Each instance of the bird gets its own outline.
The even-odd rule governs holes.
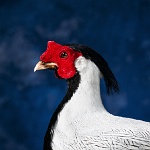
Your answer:
[[[44,139],[43,150],[150,150],[150,123],[145,121],[122,117],[113,115],[106,110],[104,106],[102,101],[100,89],[100,83],[103,78],[106,85],[106,90],[108,95],[119,92],[119,85],[107,62],[101,55],[91,48],[87,46],[79,44],[60,44],[53,41],[48,41],[47,47],[45,52],[43,52],[38,63],[35,66],[34,71],[38,70],[49,69],[55,71],[55,76],[60,79],[66,79],[68,87],[66,94],[54,112],[50,120]]]

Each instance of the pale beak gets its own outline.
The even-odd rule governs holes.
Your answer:
[[[50,69],[54,70],[58,68],[57,64],[55,63],[51,63],[53,62],[49,63],[50,62],[47,63],[40,61],[36,64],[36,65],[34,69],[34,72],[37,70]]]

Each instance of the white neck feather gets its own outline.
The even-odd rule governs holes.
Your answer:
[[[98,121],[103,114],[104,118],[107,113],[107,112],[103,106],[100,94],[100,72],[96,65],[92,62],[89,60],[81,56],[76,60],[75,65],[81,77],[80,81],[79,86],[71,98],[65,105],[63,109],[61,111],[59,115],[57,124],[56,124],[54,133],[53,142],[53,148],[58,150],[65,142],[69,142],[73,137],[75,138],[77,134],[83,134],[87,132],[91,132],[100,126],[95,123]],[[57,142],[62,140],[62,143]]]
[[[139,148],[143,146],[148,144],[145,142],[149,140],[144,136],[148,134],[147,130],[144,134],[143,130],[138,138],[137,131],[140,129],[149,129],[149,124],[142,123],[141,121],[136,121],[132,119],[124,119],[120,117],[116,117],[108,113],[103,106],[100,94],[100,72],[98,68],[94,63],[89,60],[81,56],[76,60],[75,65],[81,77],[80,81],[79,86],[69,101],[65,104],[64,108],[60,111],[56,125],[54,130],[54,134],[53,138],[52,143],[53,150],[80,149],[105,149],[116,148],[116,149],[120,148],[120,144],[124,146],[129,150],[131,146],[129,141],[127,145],[125,140],[130,140],[133,148],[134,146],[133,141],[129,138],[133,138],[140,143],[142,138],[142,143]],[[141,127],[136,125],[141,123]],[[119,144],[118,139],[119,139],[121,139]],[[145,135],[142,137],[141,139],[141,135]],[[133,134],[136,130],[135,135]],[[146,139],[144,142],[144,138]],[[106,146],[109,145],[109,147]],[[131,136],[130,134],[131,131]]]
[[[80,81],[79,86],[71,98],[65,105],[63,109],[60,113],[60,118],[59,118],[60,120],[62,116],[64,117],[69,115],[72,120],[77,117],[84,116],[82,115],[93,113],[99,113],[106,112],[106,111],[102,103],[100,92],[100,77],[102,76],[98,68],[94,63],[89,60],[84,58],[84,57],[81,56],[76,60],[75,65],[76,67],[79,72],[81,78]]]
[[[75,65],[80,74],[81,78],[78,89],[77,90],[70,100],[71,104],[69,107],[72,107],[71,110],[74,110],[75,108],[75,111],[80,113],[84,111],[89,111],[93,112],[98,111],[103,111],[105,110],[102,103],[100,92],[100,77],[102,76],[98,68],[94,63],[89,60],[84,58],[84,57],[81,56],[76,60]]]

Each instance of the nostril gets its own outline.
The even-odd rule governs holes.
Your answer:
[[[42,61],[42,64],[44,64],[46,63]]]

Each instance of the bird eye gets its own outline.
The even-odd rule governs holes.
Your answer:
[[[62,52],[60,55],[61,58],[67,58],[68,56],[69,55],[65,52]]]

